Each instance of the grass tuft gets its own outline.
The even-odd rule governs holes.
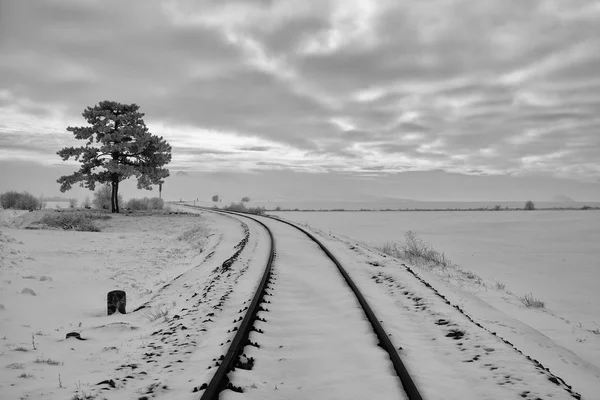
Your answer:
[[[33,362],[40,364],[57,365],[63,365],[63,363],[49,358],[46,359],[39,357]]]
[[[27,352],[30,350],[23,346],[19,346],[13,349],[14,351]]]
[[[526,307],[531,308],[545,308],[545,302],[535,298],[531,293],[530,293],[523,296],[518,297],[519,299]]]
[[[143,316],[149,320],[150,322],[154,322],[160,319],[164,320],[163,321],[163,322],[167,322],[167,318],[169,314],[170,310],[167,306],[162,305],[155,308],[152,308],[147,311],[143,313]]]

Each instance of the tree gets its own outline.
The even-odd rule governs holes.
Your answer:
[[[72,157],[82,164],[80,169],[72,174],[60,177],[57,182],[61,184],[60,191],[65,192],[71,189],[73,184],[79,182],[81,186],[94,191],[97,183],[111,185],[111,212],[119,213],[119,200],[118,191],[120,182],[132,176],[137,177],[137,188],[151,190],[151,185],[160,185],[169,175],[169,170],[163,167],[171,161],[171,147],[163,138],[150,133],[142,118],[144,114],[139,112],[139,106],[135,104],[123,104],[112,101],[103,101],[93,107],[87,107],[82,114],[90,126],[80,127],[67,127],[67,130],[73,133],[76,139],[88,141],[83,147],[66,147],[56,153],[65,161]]]
[[[219,200],[219,196],[217,195],[213,195],[212,197],[212,201],[214,202],[218,202]]]
[[[248,197],[243,197],[241,200],[242,203],[246,202],[250,202],[250,198]]]
[[[71,209],[72,207],[72,209],[77,207],[78,200],[75,198],[70,198],[69,201],[69,205]]]
[[[533,202],[529,200],[529,201],[526,202],[525,206],[525,210],[535,210],[535,206]]]
[[[87,209],[91,208],[91,202],[89,196],[86,196],[82,205],[85,209]]]

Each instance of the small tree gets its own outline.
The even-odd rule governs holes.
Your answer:
[[[91,208],[91,202],[89,196],[86,196],[82,205],[85,209],[87,209]]]
[[[102,209],[107,210],[111,208],[112,200],[112,191],[110,185],[104,185],[98,189],[94,193],[94,198],[92,202],[94,207],[98,209]],[[123,199],[121,195],[118,195],[118,202],[123,204]]]
[[[530,200],[526,202],[525,206],[525,210],[535,210],[535,206],[533,202]]]
[[[86,145],[78,148],[68,147],[62,149],[56,153],[65,161],[72,157],[82,164],[80,169],[72,174],[60,177],[57,182],[61,184],[61,193],[71,189],[74,183],[80,182],[80,185],[94,191],[96,183],[109,184],[111,189],[111,211],[119,213],[119,200],[118,191],[120,182],[132,176],[136,176],[138,189],[152,190],[151,185],[163,184],[163,179],[169,176],[169,170],[163,167],[171,161],[171,147],[162,137],[151,135],[142,118],[144,114],[139,112],[139,106],[135,104],[122,104],[112,101],[103,101],[93,107],[87,107],[82,115],[91,126],[81,127],[67,127],[67,130],[73,133],[76,139],[87,140]]]
[[[217,195],[213,195],[212,197],[212,201],[214,202],[218,202],[219,200],[219,196]]]
[[[78,200],[75,198],[70,198],[69,200],[69,204],[70,208],[72,208],[73,209],[77,207]]]
[[[241,200],[241,202],[245,203],[246,202],[250,202],[250,198],[248,197],[243,197]]]

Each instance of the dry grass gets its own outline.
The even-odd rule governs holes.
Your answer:
[[[49,358],[45,359],[41,357],[39,357],[33,362],[40,364],[45,364],[58,366],[56,365],[63,365],[63,363]]]
[[[535,298],[531,293],[530,293],[523,296],[518,297],[518,298],[526,307],[531,308],[545,308],[545,302]]]
[[[444,253],[436,250],[428,243],[419,238],[415,232],[409,231],[405,233],[405,239],[404,243],[397,243],[389,242],[375,248],[383,253],[399,259],[408,261],[411,264],[434,272],[447,281],[452,281],[457,285],[462,287],[466,284],[472,284],[478,287],[486,287],[485,283],[481,277],[472,271],[464,270],[455,265],[446,257]]]
[[[164,321],[162,322],[167,322],[167,319],[171,309],[164,305],[163,305],[153,308],[152,308],[143,313],[143,316],[149,320],[147,321],[154,322],[161,319]]]
[[[111,216],[101,213],[70,211],[64,211],[66,212],[52,213],[47,213],[35,224],[57,229],[68,230],[94,232],[99,232],[100,228],[96,225],[94,221],[99,220],[106,220],[111,218]]]
[[[409,231],[405,233],[405,242],[402,244],[389,242],[376,248],[383,253],[393,257],[407,260],[411,263],[419,264],[422,263],[428,263],[439,267],[446,268],[453,266],[452,262],[445,257],[445,254],[437,251],[428,243],[419,238],[414,231]]]

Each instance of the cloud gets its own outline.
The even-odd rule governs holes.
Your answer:
[[[461,0],[436,0],[419,4],[405,0],[275,0],[131,1],[126,3],[113,1],[35,0],[24,2],[2,2],[0,30],[0,129],[1,157],[56,161],[54,146],[75,145],[65,126],[83,124],[80,114],[85,107],[106,99],[139,104],[153,133],[161,134],[175,146],[174,168],[200,171],[273,168],[321,172],[388,174],[406,170],[443,170],[466,174],[547,174],[579,180],[594,180],[598,173],[600,88],[600,10],[594,2],[557,0],[484,2]]]

